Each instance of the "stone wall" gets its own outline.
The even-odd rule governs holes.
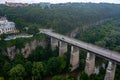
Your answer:
[[[42,46],[44,49],[46,46],[46,41],[44,40],[45,41],[41,40],[42,41],[36,40],[34,40],[30,42],[25,44],[25,47],[21,49],[17,49],[15,46],[9,47],[7,47],[5,51],[1,53],[7,55],[11,60],[14,59],[15,55],[19,53],[22,53],[25,58],[27,58],[32,51],[36,49],[37,46]]]

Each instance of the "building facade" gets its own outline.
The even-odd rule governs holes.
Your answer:
[[[10,22],[5,18],[1,17],[3,18],[0,18],[0,34],[4,34],[17,33],[18,31],[17,29],[16,31],[15,24],[14,22]]]
[[[5,5],[11,7],[25,7],[30,5],[27,3],[15,3],[9,2],[5,2]]]
[[[6,23],[7,21],[6,17],[0,17],[0,25]]]

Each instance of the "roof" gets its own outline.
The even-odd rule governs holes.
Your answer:
[[[0,21],[7,20],[6,17],[0,17]]]
[[[0,27],[1,28],[11,28],[15,27],[15,23],[13,22],[6,22],[5,24],[1,24]]]

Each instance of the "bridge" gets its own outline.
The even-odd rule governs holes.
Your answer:
[[[109,60],[108,66],[106,72],[106,74],[104,80],[114,80],[116,65],[116,63],[120,63],[120,53],[106,49],[93,45],[89,43],[88,43],[78,40],[62,35],[51,31],[46,29],[40,29],[40,32],[47,35],[51,37],[51,44],[52,50],[55,50],[56,46],[58,46],[59,43],[59,56],[63,56],[66,51],[67,53],[67,43],[71,45],[72,45],[71,48],[70,64],[72,65],[72,69],[71,69],[72,71],[76,69],[78,66],[79,68],[79,48],[83,49],[87,51],[88,51],[86,61],[85,72],[89,75],[90,75],[94,72],[95,64],[95,55],[98,55],[104,57],[104,58]]]

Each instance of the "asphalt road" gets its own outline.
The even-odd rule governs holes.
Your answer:
[[[47,30],[44,31],[43,29],[42,33],[43,33],[47,35],[55,38],[62,41],[66,42],[70,44],[78,47],[86,50],[94,53],[101,56],[114,61],[120,63],[120,53],[106,49],[93,45],[89,43],[84,42],[79,40],[74,39],[60,34],[49,31],[45,31]]]

